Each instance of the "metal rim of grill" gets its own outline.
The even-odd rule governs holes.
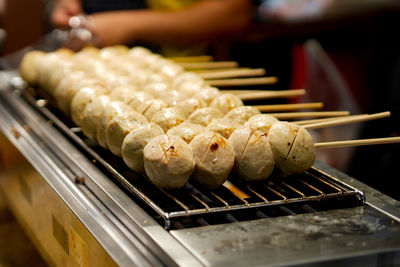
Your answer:
[[[155,217],[166,229],[179,228],[179,220],[193,217],[200,226],[209,224],[197,216],[223,213],[227,221],[237,221],[230,213],[233,212],[254,209],[260,218],[267,216],[259,209],[271,207],[277,207],[289,216],[293,213],[287,206],[297,204],[304,204],[304,208],[311,212],[316,211],[307,204],[332,199],[339,201],[344,199],[351,198],[351,206],[359,206],[365,204],[365,197],[362,192],[313,166],[304,174],[284,178],[275,173],[265,182],[253,183],[245,183],[231,174],[227,182],[216,190],[210,191],[197,184],[189,182],[181,189],[174,191],[165,191],[152,184],[147,178],[134,172],[127,167],[121,159],[95,144],[92,140],[87,139],[82,133],[79,127],[74,126],[71,121],[50,105],[43,105],[43,99],[36,96],[35,92],[30,89],[21,91],[23,98],[38,110],[70,139],[79,146],[82,151],[92,158],[93,163],[111,174],[130,194],[139,199],[149,207],[157,214]]]

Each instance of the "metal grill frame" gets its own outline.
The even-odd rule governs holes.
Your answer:
[[[182,208],[182,210],[169,212],[163,209],[151,198],[141,191],[108,162],[87,143],[79,136],[80,128],[74,127],[70,128],[45,105],[41,104],[39,106],[38,101],[43,99],[37,99],[34,95],[23,89],[21,92],[24,99],[36,109],[69,138],[105,169],[127,190],[142,201],[160,216],[162,217],[165,229],[170,229],[172,220],[185,217],[241,210],[277,206],[282,206],[294,203],[307,203],[311,201],[319,201],[331,198],[339,198],[349,196],[355,196],[363,205],[365,202],[365,197],[363,193],[357,189],[351,186],[313,166],[305,173],[334,189],[336,193],[325,193],[319,189],[303,181],[302,182],[313,191],[318,193],[318,195],[307,195],[283,181],[280,181],[283,185],[300,196],[298,197],[287,197],[270,186],[266,184],[263,185],[266,189],[272,192],[282,199],[278,200],[272,200],[270,201],[257,191],[252,184],[245,184],[245,188],[261,200],[256,202],[250,202],[239,194],[233,192],[229,189],[229,185],[224,184],[224,188],[228,189],[242,204],[231,205],[225,200],[211,191],[209,193],[221,201],[222,205],[218,207],[211,207],[197,196],[190,192],[194,200],[204,207],[203,208],[191,209],[176,197],[174,196],[174,192],[169,192],[153,186],[173,201]],[[144,175],[133,174],[137,176],[142,176]]]

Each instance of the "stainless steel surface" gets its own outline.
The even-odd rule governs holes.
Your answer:
[[[33,166],[100,243],[117,264],[126,266],[134,264],[138,265],[225,266],[229,265],[238,266],[270,265],[274,266],[303,265],[353,266],[357,264],[362,266],[393,265],[400,264],[399,256],[400,248],[400,203],[346,175],[321,163],[315,163],[318,169],[350,186],[345,187],[357,192],[362,191],[367,199],[363,206],[316,212],[312,209],[313,203],[306,207],[309,211],[305,214],[296,214],[288,208],[286,212],[294,215],[167,231],[151,217],[151,211],[139,206],[137,201],[124,189],[116,185],[112,181],[100,167],[92,162],[92,158],[72,144],[69,139],[64,135],[18,95],[7,88],[8,73],[0,73],[0,129],[6,136]],[[82,176],[84,183],[80,184],[74,180]],[[316,205],[323,201],[315,201]]]
[[[195,266],[201,265],[198,260],[161,227],[101,172],[79,151],[63,136],[21,99],[19,93],[10,91],[6,83],[16,73],[1,73],[0,81],[0,129],[5,135],[43,177],[91,232],[115,261],[120,265],[157,265],[161,264]],[[75,183],[75,177],[84,177],[84,184]]]

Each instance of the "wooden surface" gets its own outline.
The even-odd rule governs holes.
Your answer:
[[[0,188],[10,210],[11,210],[22,229],[26,232],[32,242],[44,259],[49,265],[60,266],[117,266],[111,258],[89,231],[68,207],[65,203],[43,178],[24,158],[17,150],[11,150],[12,146],[4,136],[0,133],[0,155],[3,155],[0,170]],[[30,263],[20,266],[32,266]],[[3,265],[6,266],[19,266],[17,265]],[[10,148],[8,151],[2,148]],[[16,159],[11,161],[8,158]],[[12,234],[8,237],[12,238]],[[12,231],[7,231],[8,234]]]
[[[11,212],[8,208],[3,195],[0,190],[0,266],[4,267],[9,266],[27,266],[36,267],[47,266],[46,262],[42,258],[32,243]]]

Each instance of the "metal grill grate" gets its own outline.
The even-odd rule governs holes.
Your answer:
[[[28,91],[24,91],[22,95],[32,105],[38,110],[76,144],[89,158],[93,159],[93,163],[106,172],[110,173],[112,178],[118,182],[132,196],[141,200],[144,207],[152,213],[154,218],[167,229],[181,228],[264,218],[297,214],[321,210],[359,206],[364,204],[364,196],[360,191],[325,173],[313,167],[303,174],[284,178],[275,173],[265,182],[259,183],[246,183],[231,175],[228,181],[222,186],[216,190],[211,191],[195,183],[188,183],[182,189],[168,192],[155,186],[146,178],[128,169],[121,159],[106,151],[84,136],[80,129],[76,127],[56,109],[49,105],[43,105],[43,101]]]

